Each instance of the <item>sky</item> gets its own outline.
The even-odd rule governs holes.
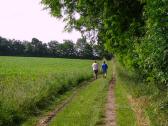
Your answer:
[[[9,39],[14,39],[23,41],[24,40],[30,41],[34,37],[44,42],[48,42],[52,40],[56,40],[60,42],[61,42],[65,39],[73,40],[75,42],[81,35],[80,33],[74,30],[73,32],[69,33],[64,32],[64,28],[65,24],[62,20],[59,20],[54,17],[51,16],[47,10],[43,10],[43,6],[40,3],[41,0],[0,0],[0,36]]]

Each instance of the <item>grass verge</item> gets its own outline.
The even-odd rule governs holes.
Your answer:
[[[50,125],[51,126],[91,126],[97,125],[97,124],[99,121],[101,114],[102,110],[103,110],[106,97],[107,93],[107,89],[109,81],[105,79],[101,78],[97,80],[93,82],[92,82],[86,87],[82,90],[80,92],[65,109],[59,113],[58,114],[52,121]]]
[[[166,106],[166,100],[168,100],[167,97],[167,92],[163,91],[160,91],[154,83],[150,82],[151,83],[145,82],[143,82],[139,77],[139,76],[134,73],[129,72],[124,69],[118,62],[116,65],[116,69],[119,82],[122,83],[117,86],[121,85],[123,89],[132,96],[132,98],[135,104],[138,104],[139,107],[144,114],[143,115],[144,117],[145,115],[148,120],[148,124],[152,126],[167,126],[168,124],[168,110]]]
[[[116,111],[117,117],[116,115],[117,120],[115,121],[117,121],[117,125],[120,126],[136,126],[136,118],[133,110],[132,109],[132,108],[128,101],[127,97],[127,93],[124,87],[123,88],[123,83],[118,77],[116,83],[115,87],[116,107]]]

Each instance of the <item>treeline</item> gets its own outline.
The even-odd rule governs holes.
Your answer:
[[[51,41],[47,43],[44,43],[36,38],[32,38],[32,40],[31,42],[25,41],[14,40],[9,40],[5,38],[0,37],[0,55],[3,56],[26,56],[45,57],[53,57],[70,58],[74,58],[93,59],[99,59],[104,57],[109,58],[111,58],[111,54],[110,54],[106,52],[104,54],[103,48],[98,45],[88,43],[85,38],[81,38],[77,40],[76,44],[72,41],[68,40],[64,40],[63,43],[59,43],[58,41]]]

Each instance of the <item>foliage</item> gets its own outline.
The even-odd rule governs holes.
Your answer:
[[[78,55],[80,55],[82,57],[87,57],[91,56],[92,53],[93,55],[93,50],[91,45],[87,43],[85,38],[81,39],[78,39],[77,43],[76,44],[77,51]]]

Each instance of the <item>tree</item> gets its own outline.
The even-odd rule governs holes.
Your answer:
[[[31,44],[32,46],[32,52],[34,56],[43,56],[47,55],[47,45],[42,43],[41,41],[36,38],[32,38]]]
[[[86,38],[81,38],[77,40],[76,45],[77,54],[79,57],[88,58],[93,58],[94,56],[93,55],[93,51],[92,46],[88,43],[86,42]]]
[[[64,40],[64,42],[63,43],[59,45],[60,54],[62,54],[59,56],[64,57],[73,57],[71,58],[75,57],[75,52],[74,43],[72,41],[68,40]]]
[[[11,41],[8,41],[7,39],[0,37],[0,55],[7,55],[11,54],[12,50],[12,45]]]
[[[56,57],[60,56],[59,55],[59,42],[55,41],[51,41],[48,43],[49,51],[50,55]]]
[[[64,46],[66,50],[67,51],[65,51],[67,56],[71,57],[75,57],[76,55],[75,56],[76,52],[75,47],[73,42],[69,40],[64,40]]]
[[[21,41],[15,40],[8,40],[11,41],[12,45],[12,55],[24,55],[25,46],[24,45]]]
[[[25,47],[24,54],[27,56],[33,56],[33,47],[31,43],[26,41],[24,41],[23,44]]]

